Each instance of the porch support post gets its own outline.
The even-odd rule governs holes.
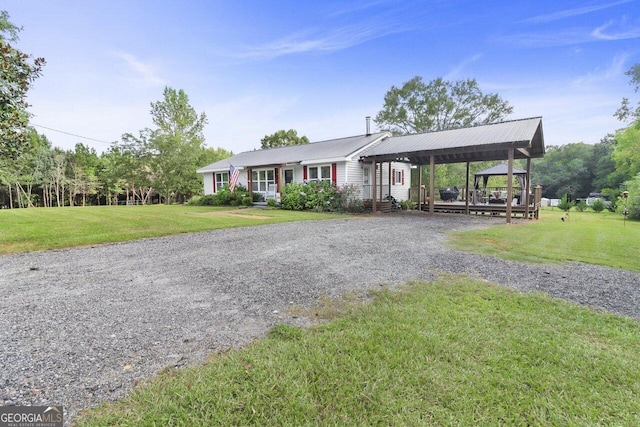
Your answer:
[[[372,163],[372,169],[371,167],[372,175],[372,186],[371,190],[372,206],[372,213],[376,213],[377,204],[376,201],[376,190],[377,192],[376,183],[376,165],[375,159]]]
[[[508,164],[507,187],[506,214],[506,218],[507,225],[511,223],[512,206],[513,190],[513,169],[514,153],[514,149],[510,148],[508,151]]]
[[[381,207],[382,206],[383,196],[382,197],[383,189],[383,184],[382,186],[383,178],[383,162],[381,161],[379,165],[380,184],[379,193],[379,199],[381,203]]]
[[[252,185],[252,170],[253,169],[249,168],[247,170],[247,179],[248,187],[249,197],[253,198]]]
[[[429,186],[429,213],[432,214],[434,213],[435,190],[434,178],[435,172],[435,158],[432,154],[430,157],[430,174],[429,181],[430,179]]]
[[[422,165],[419,165],[418,170],[418,209],[421,213],[422,209],[422,201],[423,203],[422,196]]]
[[[469,216],[469,190],[470,162],[466,162],[466,173],[465,194],[465,214]]]
[[[388,164],[388,195],[391,195],[391,182],[392,164],[390,161]]]
[[[530,174],[531,158],[529,157],[527,158],[526,171],[525,190],[525,201],[524,199],[525,207],[525,218],[529,219],[529,215],[530,193]]]

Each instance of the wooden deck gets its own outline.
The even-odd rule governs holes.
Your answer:
[[[477,204],[475,205],[469,204],[469,214],[482,215],[501,216],[506,217],[507,208],[506,204]],[[465,214],[466,210],[465,202],[441,202],[434,204],[434,211],[440,213],[450,213]],[[525,217],[525,206],[512,206],[511,209],[512,217]],[[529,218],[534,219],[538,219],[539,209],[537,206],[531,205],[529,208]],[[429,211],[429,204],[422,204],[421,209],[423,211]]]

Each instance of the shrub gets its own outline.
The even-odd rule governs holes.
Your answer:
[[[306,204],[307,200],[306,188],[306,184],[293,182],[284,186],[281,202],[281,207],[285,209],[292,210],[296,210],[300,211],[305,209]]]
[[[264,202],[264,198],[263,194],[255,192],[253,192],[252,195],[252,201],[255,202]]]
[[[208,195],[207,195],[200,198],[198,202],[201,205],[209,206],[213,206],[215,203],[216,196],[212,194]]]
[[[567,199],[567,195],[564,195],[558,204],[558,208],[566,212],[570,211],[570,209],[574,206],[574,202],[569,202]]]
[[[597,213],[599,213],[605,209],[605,204],[603,200],[601,199],[597,199],[593,201],[590,206],[593,211]]]
[[[580,212],[584,212],[587,208],[588,207],[585,201],[581,201],[575,205],[577,211]]]
[[[270,199],[267,199],[267,206],[272,207],[277,207],[277,203],[276,199],[272,198],[268,198]]]
[[[201,200],[202,197],[200,196],[193,196],[187,201],[187,205],[191,206],[202,205]]]
[[[417,203],[410,200],[402,200],[404,201],[400,201],[400,203],[401,209],[406,210],[412,210],[417,208]]]
[[[199,200],[197,204],[211,206],[241,206],[239,205],[251,206],[252,202],[247,190],[243,185],[236,185],[233,192],[230,190],[228,185],[224,185],[216,194],[203,196]],[[247,204],[247,198],[250,203]]]

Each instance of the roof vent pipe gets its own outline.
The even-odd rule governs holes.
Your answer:
[[[371,117],[369,116],[367,116],[365,117],[366,121],[366,136],[367,136],[371,135],[370,126]]]

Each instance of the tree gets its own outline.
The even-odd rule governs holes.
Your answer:
[[[16,42],[18,38],[17,34],[21,29],[10,22],[8,13],[0,10],[0,139],[0,162],[12,161],[18,158],[21,153],[28,151],[29,147],[26,129],[28,124],[29,114],[26,110],[28,106],[26,95],[34,80],[40,76],[41,70],[45,63],[43,58],[34,59],[11,46],[8,42]]]
[[[298,136],[297,131],[293,129],[286,130],[279,130],[271,135],[265,135],[261,140],[261,148],[264,149],[288,146],[307,144],[311,141],[305,136]]]
[[[623,130],[617,132],[616,136],[617,144],[614,148],[612,158],[616,166],[617,172],[622,175],[624,180],[628,180],[640,173],[640,119],[635,123]]]
[[[440,77],[425,84],[419,75],[406,82],[400,89],[394,86],[385,94],[383,108],[377,115],[374,121],[381,129],[390,131],[396,135],[402,135],[458,128],[481,124],[487,124],[502,120],[513,112],[513,108],[497,94],[484,94],[480,89],[475,79],[459,80],[455,82],[446,81]]]
[[[628,98],[624,97],[621,103],[621,107],[613,115],[623,122],[640,120],[640,101],[635,109],[631,106]],[[630,84],[633,86],[636,93],[640,90],[640,63],[639,63],[632,66],[625,74],[630,76]]]
[[[151,104],[151,113],[153,122],[159,129],[150,132],[147,145],[150,155],[150,168],[154,175],[154,186],[164,198],[165,203],[169,204],[178,195],[189,198],[191,194],[199,193],[201,180],[196,171],[204,146],[204,137],[202,131],[207,121],[205,113],[198,115],[189,102],[187,94],[182,90],[177,90],[167,87],[164,91],[164,99]]]
[[[540,183],[543,187],[545,197],[554,198],[559,198],[568,192],[570,187],[572,197],[587,197],[592,190],[595,167],[594,146],[582,143],[574,143],[561,146],[552,146],[548,147],[544,158],[534,160],[532,164],[532,182]]]

